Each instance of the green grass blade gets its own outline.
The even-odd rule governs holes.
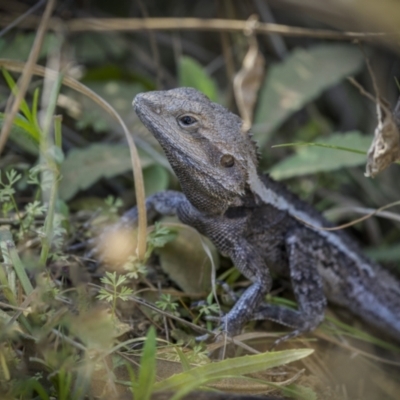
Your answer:
[[[50,398],[45,389],[40,382],[32,378],[29,383],[30,388],[29,389],[33,391],[34,390],[36,391],[39,396],[41,400],[50,400]]]
[[[344,151],[353,152],[351,153],[361,154],[365,155],[367,153],[365,151],[351,148],[328,144],[315,142],[294,142],[292,143],[281,144],[277,145],[271,146],[271,148],[288,147],[301,146],[320,147],[334,149]]]
[[[148,332],[141,359],[140,368],[137,381],[138,385],[135,390],[135,398],[143,400],[149,400],[152,393],[156,375],[156,333],[154,327],[151,327]]]
[[[154,385],[154,388],[157,392],[163,390],[168,391],[183,390],[186,386],[195,387],[196,382],[203,386],[208,381],[214,381],[218,378],[228,375],[234,375],[239,376],[283,365],[300,359],[309,356],[315,350],[309,349],[296,349],[294,350],[289,350],[265,353],[235,358],[209,364],[193,368],[189,371],[174,375]]]
[[[17,114],[13,122],[13,127],[17,127],[20,128],[25,131],[26,136],[30,136],[33,140],[34,138],[35,143],[39,143],[39,138],[40,138],[39,134],[29,121],[26,118],[19,114]],[[5,117],[5,113],[0,113],[0,125],[1,127],[4,123]]]
[[[60,115],[54,117],[54,136],[55,144],[60,150],[62,153],[62,116]]]
[[[15,81],[14,80],[11,75],[6,69],[2,68],[2,73],[8,85],[14,96],[16,96],[18,92],[18,88]],[[20,104],[20,110],[29,121],[32,121],[32,114],[27,103],[23,98]]]
[[[180,347],[177,346],[176,349],[178,355],[182,366],[183,371],[189,371],[191,368],[189,361],[183,352]]]
[[[37,117],[38,103],[39,95],[40,91],[39,88],[36,88],[34,92],[32,106],[32,123],[35,127],[38,132],[40,132],[40,128]]]
[[[57,79],[51,90],[49,102],[44,120],[43,127],[41,134],[40,148],[43,155],[45,155],[44,159],[47,164],[49,171],[52,171],[53,175],[53,180],[50,193],[47,193],[49,200],[48,212],[45,221],[44,227],[45,231],[45,235],[42,241],[42,248],[40,256],[41,265],[45,265],[48,257],[53,237],[54,227],[54,217],[56,209],[56,203],[58,196],[58,190],[60,173],[59,162],[61,163],[62,155],[58,161],[56,157],[47,157],[50,146],[50,142],[49,137],[53,115],[55,109],[63,75],[58,73]],[[58,142],[60,142],[61,120],[59,117],[54,117],[56,134]]]
[[[44,119],[42,125],[42,140],[47,140],[47,137],[50,132],[51,125],[54,117],[54,113],[56,108],[58,96],[61,88],[62,82],[64,75],[63,73],[59,73],[56,80],[53,84],[49,97],[48,105],[46,110]],[[36,122],[37,124],[37,119]]]
[[[30,295],[33,291],[33,287],[28,277],[24,266],[19,256],[13,241],[8,241],[7,243],[8,253],[15,271],[23,289],[26,295]]]
[[[39,144],[40,138],[40,133],[30,122],[20,115],[17,115],[13,123],[16,126],[24,130],[30,137],[34,142],[37,146]]]
[[[327,320],[335,325],[335,328],[339,330],[340,333],[368,343],[372,343],[388,350],[396,352],[400,352],[400,347],[384,340],[382,340],[362,330],[342,322],[335,318],[331,317],[326,317]],[[326,325],[326,328],[335,334],[335,330]]]
[[[39,153],[39,141],[40,133],[36,129],[26,118],[19,114],[17,114],[13,122],[10,134],[10,139],[13,141],[23,149],[31,154],[36,155]],[[0,128],[3,126],[5,118],[5,114],[0,112]]]

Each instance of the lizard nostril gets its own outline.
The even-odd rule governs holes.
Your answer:
[[[137,94],[134,98],[132,102],[132,105],[135,110],[139,107],[141,103],[143,98],[142,94]]]
[[[154,99],[151,97],[155,97],[150,94],[145,93],[141,93],[136,95],[134,99],[132,104],[135,110],[135,111],[139,109],[147,108],[156,113],[157,114],[161,114],[161,105]]]

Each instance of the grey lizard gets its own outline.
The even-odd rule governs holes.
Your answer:
[[[342,231],[328,231],[317,228],[331,225],[315,209],[287,190],[284,185],[257,173],[258,156],[256,146],[249,132],[243,131],[241,119],[220,105],[212,102],[203,94],[192,88],[180,88],[171,90],[141,93],[134,100],[134,108],[142,123],[149,129],[160,144],[181,185],[182,192],[164,191],[147,198],[146,205],[149,221],[163,215],[177,215],[182,222],[191,226],[210,239],[222,254],[229,257],[244,276],[252,282],[233,307],[223,318],[223,325],[229,335],[238,334],[246,321],[270,319],[293,329],[284,339],[314,330],[323,320],[327,301],[343,306],[365,321],[396,339],[400,340],[400,282],[383,268],[363,255],[356,243]],[[265,303],[264,298],[271,288],[271,270],[289,276],[298,305],[297,310]],[[122,217],[121,224],[132,224],[136,219],[138,210],[132,209]]]

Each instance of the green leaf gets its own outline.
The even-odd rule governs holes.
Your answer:
[[[148,332],[142,355],[140,364],[140,368],[138,377],[137,386],[135,390],[134,397],[138,399],[149,400],[153,390],[156,374],[156,335],[155,330],[153,326],[151,326]]]
[[[282,62],[271,67],[260,91],[260,96],[254,122],[253,130],[256,138],[262,146],[266,143],[272,132],[278,128],[290,115],[304,107],[308,103],[316,98],[326,89],[342,80],[346,76],[356,73],[363,66],[363,58],[361,52],[354,46],[341,44],[317,45],[309,49],[296,49]]]
[[[240,376],[261,371],[286,364],[308,356],[313,353],[313,349],[296,349],[294,350],[288,350],[251,355],[229,359],[197,367],[185,372],[174,375],[162,381],[156,383],[153,388],[157,391],[173,391],[180,390],[188,386],[192,388],[197,387],[222,378],[227,375],[234,376]]]
[[[108,178],[128,171],[132,169],[129,148],[125,145],[95,144],[82,149],[75,149],[69,152],[64,161],[61,167],[62,181],[61,179],[59,194],[61,199],[68,200],[72,198],[78,191],[86,189],[103,177]],[[153,164],[153,160],[141,153],[140,154],[141,165],[143,169]]]
[[[196,89],[200,91],[207,96],[213,101],[218,101],[218,91],[217,86],[215,82],[207,73],[201,65],[194,59],[190,57],[186,56],[181,56],[179,63],[179,85],[183,87],[191,87]]]
[[[372,136],[366,136],[357,131],[353,131],[342,134],[340,133],[333,134],[327,139],[320,141],[321,147],[316,143],[309,146],[301,146],[297,148],[296,154],[288,157],[274,166],[270,171],[272,177],[279,180],[302,175],[325,171],[330,171],[345,167],[357,166],[366,162],[366,154],[372,140]],[[335,146],[342,149],[333,149],[328,147]],[[347,151],[343,151],[344,147]]]
[[[159,165],[155,164],[147,168],[143,171],[143,175],[145,191],[146,197],[147,197],[157,192],[161,191],[166,190],[169,184],[169,175],[165,168]]]

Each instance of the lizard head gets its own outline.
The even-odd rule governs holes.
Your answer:
[[[238,206],[242,204],[241,199],[245,192],[250,163],[255,168],[257,164],[257,154],[256,147],[248,133],[242,131],[242,120],[237,116],[218,104],[212,102],[203,94],[193,88],[179,88],[174,90],[149,92],[136,95],[134,102],[134,108],[140,119],[156,138],[162,147],[181,184],[183,191],[195,207],[210,210],[211,202],[215,213],[224,212],[229,206]]]

